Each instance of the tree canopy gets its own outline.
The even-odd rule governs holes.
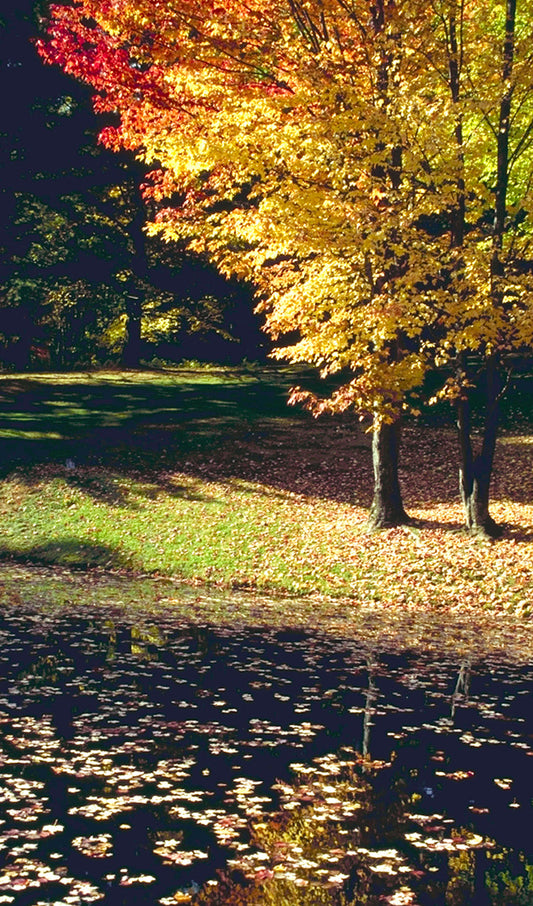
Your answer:
[[[4,138],[1,149],[0,278],[0,367],[20,369],[49,366],[71,369],[74,365],[139,358],[216,358],[233,361],[256,352],[260,331],[251,315],[247,290],[221,277],[205,261],[195,260],[180,246],[164,244],[158,237],[148,238],[143,229],[147,216],[147,205],[138,189],[147,168],[126,151],[115,154],[97,144],[96,136],[104,121],[93,113],[88,86],[77,83],[55,67],[45,67],[35,50],[35,39],[43,31],[48,2],[21,0],[0,17],[0,68],[5,85]],[[125,342],[135,334],[131,310],[138,304],[142,317],[142,343]]]
[[[313,361],[327,373],[349,368],[355,375],[336,398],[338,406],[350,402],[363,409],[389,403],[420,382],[426,361],[441,363],[459,351],[530,343],[529,276],[516,267],[501,289],[506,304],[495,310],[490,266],[499,104],[505,81],[501,64],[505,16],[504,5],[473,2],[343,3],[338,0],[214,3],[154,3],[141,0],[86,0],[71,7],[54,7],[50,41],[42,52],[96,88],[95,109],[120,115],[120,122],[105,129],[101,138],[111,147],[129,147],[155,168],[146,191],[153,197],[173,201],[159,210],[154,227],[170,239],[186,237],[192,249],[206,250],[223,271],[251,278],[258,289],[270,332],[281,339],[279,354],[294,361]],[[505,233],[505,254],[519,259],[529,241],[527,218],[530,202],[529,144],[532,115],[529,50],[531,11],[526,1],[517,28],[512,92],[514,144],[510,156],[514,226]],[[462,203],[467,227],[457,242],[453,214]],[[400,339],[401,355],[391,355],[391,345]]]
[[[377,425],[395,420],[430,368],[448,368],[440,394],[459,401],[469,395],[468,356],[491,362],[532,346],[531,242],[533,105],[532,0],[507,0],[487,5],[479,0],[407,0],[398,5],[386,0],[255,0],[251,2],[152,2],[148,0],[82,0],[69,6],[53,6],[48,41],[40,46],[43,56],[95,88],[94,108],[115,118],[100,135],[107,147],[132,149],[152,169],[143,191],[159,205],[151,230],[207,254],[223,273],[237,275],[253,283],[279,358],[316,365],[324,376],[338,375],[337,390],[321,397],[294,392],[317,411],[352,408],[373,416]]]

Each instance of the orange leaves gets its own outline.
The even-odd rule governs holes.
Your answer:
[[[40,49],[44,56],[95,87],[97,110],[118,112],[121,125],[105,128],[100,138],[110,147],[135,149],[148,164],[157,161],[162,171],[146,183],[145,190],[158,203],[179,191],[181,205],[158,211],[153,229],[210,255],[224,273],[234,273],[256,284],[268,315],[267,329],[280,340],[280,354],[294,361],[313,362],[327,374],[345,369],[366,373],[356,393],[352,386],[336,404],[370,411],[383,394],[399,398],[419,380],[424,368],[388,368],[388,350],[412,312],[412,294],[407,284],[396,284],[389,261],[415,248],[411,234],[415,209],[412,183],[406,197],[387,178],[392,143],[398,143],[397,127],[375,97],[375,52],[381,36],[363,33],[337,3],[297,5],[283,2],[217,5],[187,0],[178,11],[142,0],[82,0],[75,7],[55,7],[48,43]],[[412,208],[398,233],[398,213],[408,198]],[[298,329],[301,341],[283,347],[283,335]],[[372,300],[379,282],[379,305]],[[359,11],[368,16],[366,2]]]
[[[505,352],[531,342],[530,279],[524,268],[512,265],[513,277],[502,281],[495,307],[487,213],[494,201],[487,189],[494,166],[494,132],[488,111],[498,106],[502,22],[497,11],[488,23],[479,3],[467,2],[468,31],[459,30],[464,44],[458,51],[468,70],[468,102],[448,76],[454,5],[445,6],[439,19],[422,0],[388,6],[377,28],[360,28],[359,22],[368,22],[368,2],[355,0],[350,13],[335,0],[215,3],[186,0],[177,6],[143,0],[82,0],[73,7],[54,6],[49,41],[40,48],[44,56],[95,87],[97,109],[117,113],[121,124],[101,133],[108,147],[132,149],[162,173],[144,186],[148,195],[159,204],[169,197],[173,203],[156,213],[152,230],[210,256],[223,273],[236,275],[255,285],[280,357],[317,366],[324,375],[345,371],[359,384],[347,388],[341,401],[367,413],[402,401],[432,366],[449,363],[461,350],[485,353],[497,345]],[[512,194],[519,210],[533,209],[529,151],[531,62],[527,54],[517,65]],[[510,258],[517,261],[528,246],[530,227],[522,220],[504,238]],[[450,243],[451,212],[460,208],[465,200],[464,243]],[[464,134],[458,146],[458,117]]]

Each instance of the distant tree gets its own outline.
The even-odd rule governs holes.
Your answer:
[[[116,155],[97,145],[96,134],[99,124],[92,111],[88,89],[66,77],[60,71],[43,66],[33,46],[49,4],[22,0],[5,12],[0,28],[0,66],[5,90],[4,137],[0,151],[0,361],[11,367],[65,367],[113,358],[135,366],[164,340],[169,356],[187,355],[189,337],[223,338],[226,345],[241,347],[249,341],[244,334],[239,345],[239,324],[231,326],[224,306],[233,307],[240,292],[200,262],[193,264],[182,248],[145,236],[147,209],[139,190],[146,168],[135,162],[131,154]],[[243,355],[256,347],[251,324],[250,343]],[[239,295],[246,305],[246,291]]]

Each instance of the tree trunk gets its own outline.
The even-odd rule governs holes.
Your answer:
[[[498,427],[500,389],[495,356],[488,359],[486,368],[487,382],[487,412],[481,450],[476,457],[472,451],[469,399],[460,400],[458,404],[458,425],[461,451],[460,489],[465,511],[466,525],[474,533],[492,537],[500,536],[501,531],[489,514],[489,491]],[[512,78],[514,61],[516,16],[516,0],[506,0],[505,36],[503,50],[503,62],[501,78],[502,92],[499,109],[499,126],[496,136],[497,148],[495,198],[495,210],[492,230],[491,293],[494,311],[499,311],[503,306],[502,280],[505,270],[502,255],[503,239],[506,227],[508,186],[510,169],[509,156],[509,142],[511,122],[511,108],[514,88]]]
[[[497,527],[489,512],[489,496],[490,474],[486,465],[480,457],[476,457],[473,464],[473,468],[468,474],[462,467],[460,471],[460,488],[464,509],[466,526],[474,534],[486,535],[490,537],[495,537],[497,533]]]
[[[127,317],[125,343],[122,352],[122,365],[127,368],[138,368],[140,364],[141,354],[141,335],[142,303],[140,297],[129,295],[126,301],[126,309]]]
[[[138,368],[140,364],[142,349],[141,331],[145,290],[144,286],[148,273],[148,265],[144,227],[146,220],[146,212],[144,202],[137,182],[135,180],[132,187],[133,193],[133,215],[128,228],[128,232],[133,252],[131,259],[131,275],[126,298],[126,312],[127,318],[125,342],[122,353],[122,365],[128,368]]]
[[[457,405],[457,422],[461,455],[461,463],[459,475],[459,486],[464,508],[466,526],[472,533],[497,538],[502,532],[489,514],[489,494],[499,417],[499,394],[498,377],[495,364],[492,360],[487,365],[487,410],[481,448],[476,456],[473,451],[471,433],[471,419],[470,402],[468,398],[460,399]]]
[[[401,432],[400,419],[392,423],[381,423],[373,430],[372,447],[372,453],[374,476],[374,497],[367,524],[370,529],[387,528],[409,523],[411,521],[405,511],[403,505],[398,475],[399,453]]]

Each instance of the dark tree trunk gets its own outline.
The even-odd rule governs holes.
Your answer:
[[[401,431],[400,420],[390,423],[382,423],[373,431],[372,446],[372,453],[374,476],[374,497],[369,516],[368,525],[369,529],[387,528],[409,523],[410,520],[404,509],[398,475],[399,455]]]
[[[487,360],[486,371],[487,381],[486,418],[481,448],[478,454],[474,456],[471,439],[470,404],[468,399],[460,400],[457,407],[459,436],[461,452],[460,490],[465,512],[466,525],[472,532],[491,537],[498,537],[502,532],[489,514],[489,492],[498,427],[501,390],[495,356]],[[513,89],[512,75],[514,60],[516,0],[506,0],[505,36],[503,50],[503,62],[501,78],[502,92],[499,111],[499,128],[496,136],[497,152],[497,166],[495,192],[495,210],[492,231],[491,289],[493,306],[496,311],[503,306],[502,278],[505,270],[502,258],[503,239],[506,227],[509,174],[509,143]]]
[[[499,418],[499,382],[495,363],[491,361],[487,366],[487,410],[481,447],[478,453],[474,454],[472,443],[470,402],[468,398],[461,399],[457,405],[457,422],[461,455],[461,463],[459,477],[460,492],[464,507],[466,527],[473,533],[495,538],[501,534],[501,530],[490,516],[489,509],[489,493],[497,435]]]
[[[129,368],[139,368],[142,352],[142,342],[141,338],[142,326],[143,307],[145,292],[145,285],[148,275],[148,263],[144,227],[146,220],[146,212],[144,202],[138,184],[133,183],[133,216],[129,225],[128,230],[132,250],[131,267],[132,275],[130,279],[126,299],[126,313],[127,317],[125,341],[122,353],[122,365]]]
[[[132,295],[127,297],[126,304],[126,311],[127,317],[125,343],[122,352],[122,365],[127,368],[138,368],[140,364],[141,354],[141,333],[142,311],[142,302],[140,298]]]
[[[5,357],[8,362],[13,365],[16,371],[25,371],[30,365],[30,357],[31,335],[28,331],[28,334],[20,338],[9,346]]]

